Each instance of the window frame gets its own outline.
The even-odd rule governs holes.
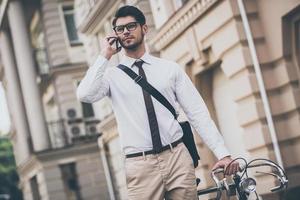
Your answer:
[[[34,176],[30,178],[29,183],[30,181],[30,187],[33,200],[37,200],[41,199],[41,194],[39,186],[38,181],[37,175],[34,175]]]
[[[67,163],[63,163],[59,164],[59,168],[62,180],[63,186],[65,193],[65,194],[73,196],[78,200],[82,200],[81,188],[80,184],[79,175],[78,177],[77,163],[75,162],[65,162]],[[72,174],[72,178],[75,180],[76,184],[77,185],[71,185],[70,182],[71,179],[66,179],[71,177],[69,175],[69,174],[65,173],[67,172]],[[74,186],[77,188],[72,188]]]
[[[72,11],[67,11],[73,13],[73,18],[74,16],[74,3],[72,2],[62,2],[64,3],[60,3],[58,8],[59,10],[60,19],[62,23],[63,32],[66,43],[70,47],[82,46],[83,44],[79,37],[78,33],[77,32],[78,40],[74,42],[72,42],[69,37],[66,21],[65,18],[65,13],[64,8],[67,7],[71,7],[73,8]],[[77,30],[76,24],[75,24],[74,25],[76,30]],[[75,23],[75,20],[74,18],[74,23]]]
[[[293,60],[295,64],[298,69],[298,78],[300,82],[300,13],[298,13],[295,17],[292,22],[292,54]]]
[[[293,9],[289,11],[286,15],[282,16],[282,55],[293,64],[296,69],[297,76],[298,80],[298,88],[300,84],[300,46],[298,43],[299,46],[296,46],[296,40],[300,41],[300,9],[300,5],[298,6],[297,6]],[[299,29],[298,36],[299,38],[296,38],[296,27],[295,27],[298,22],[299,24],[298,31]]]

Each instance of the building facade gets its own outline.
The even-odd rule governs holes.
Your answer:
[[[157,35],[151,42],[159,51],[161,56],[179,62],[187,72],[206,101],[233,156],[243,156],[250,159],[259,157],[268,158],[276,161],[266,117],[265,106],[261,98],[259,85],[249,45],[241,15],[241,11],[237,1],[194,1],[190,0],[180,9],[176,13],[156,7],[153,8],[164,14],[156,15],[159,29]],[[269,1],[247,1],[243,1],[246,12],[250,29],[262,75],[279,144],[283,164],[290,177],[290,188],[299,187],[299,161],[294,153],[298,150],[299,130],[299,52],[297,55],[297,37],[299,37],[298,23],[299,1],[272,1],[272,9]],[[257,179],[270,185],[275,184],[263,176]],[[268,187],[261,187],[259,193],[268,195]],[[161,1],[167,8],[166,1]],[[160,19],[165,15],[164,22]],[[201,162],[207,162],[203,158]]]
[[[105,155],[99,151],[98,138],[101,134],[97,131],[96,124],[100,122],[96,117],[92,105],[79,102],[76,98],[76,89],[86,70],[87,66],[85,52],[76,30],[74,18],[74,1],[66,0],[33,0],[27,1],[15,0],[1,1],[0,36],[0,43],[2,63],[1,68],[1,80],[4,84],[6,90],[12,123],[12,128],[10,136],[13,143],[15,156],[20,179],[20,186],[25,200],[57,200],[110,199],[109,176],[104,172],[107,167]]]

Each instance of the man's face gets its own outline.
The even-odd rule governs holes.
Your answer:
[[[147,30],[147,25],[141,25],[136,21],[134,17],[128,16],[124,17],[121,17],[117,19],[115,28],[114,29],[116,34],[119,39],[121,46],[125,49],[130,50],[134,50],[138,47],[143,43],[144,35],[146,34]]]

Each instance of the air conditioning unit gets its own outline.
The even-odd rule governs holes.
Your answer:
[[[81,131],[79,126],[71,126],[70,130],[71,128],[70,132],[71,131],[73,137],[79,136],[81,132]]]
[[[76,110],[72,108],[67,110],[67,115],[69,119],[73,119],[76,118]]]
[[[68,140],[69,144],[74,143],[76,141],[80,141],[80,138],[82,138],[86,135],[85,132],[85,127],[83,122],[79,122],[81,123],[77,123],[69,124],[68,127]]]
[[[86,128],[86,134],[89,135],[96,135],[98,133],[97,129],[96,124],[86,124],[85,130]]]
[[[101,121],[97,119],[96,120],[93,116],[93,118],[85,118],[84,120],[86,132],[87,135],[96,135],[98,133],[97,126],[97,124]]]
[[[73,108],[71,108],[67,110],[67,117],[68,117],[66,126],[67,128],[67,132],[69,145],[71,143],[73,143],[74,139],[75,138],[79,138],[84,135],[85,135],[85,130],[84,124],[82,120],[82,118],[78,118],[77,115],[76,110]]]

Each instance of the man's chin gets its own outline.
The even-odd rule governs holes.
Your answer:
[[[136,50],[142,43],[143,41],[143,37],[141,40],[137,41],[132,41],[127,43],[125,42],[126,43],[122,42],[120,43],[123,48],[127,50],[132,51]]]
[[[135,50],[138,46],[138,44],[131,44],[129,45],[123,45],[122,47],[127,50]]]

